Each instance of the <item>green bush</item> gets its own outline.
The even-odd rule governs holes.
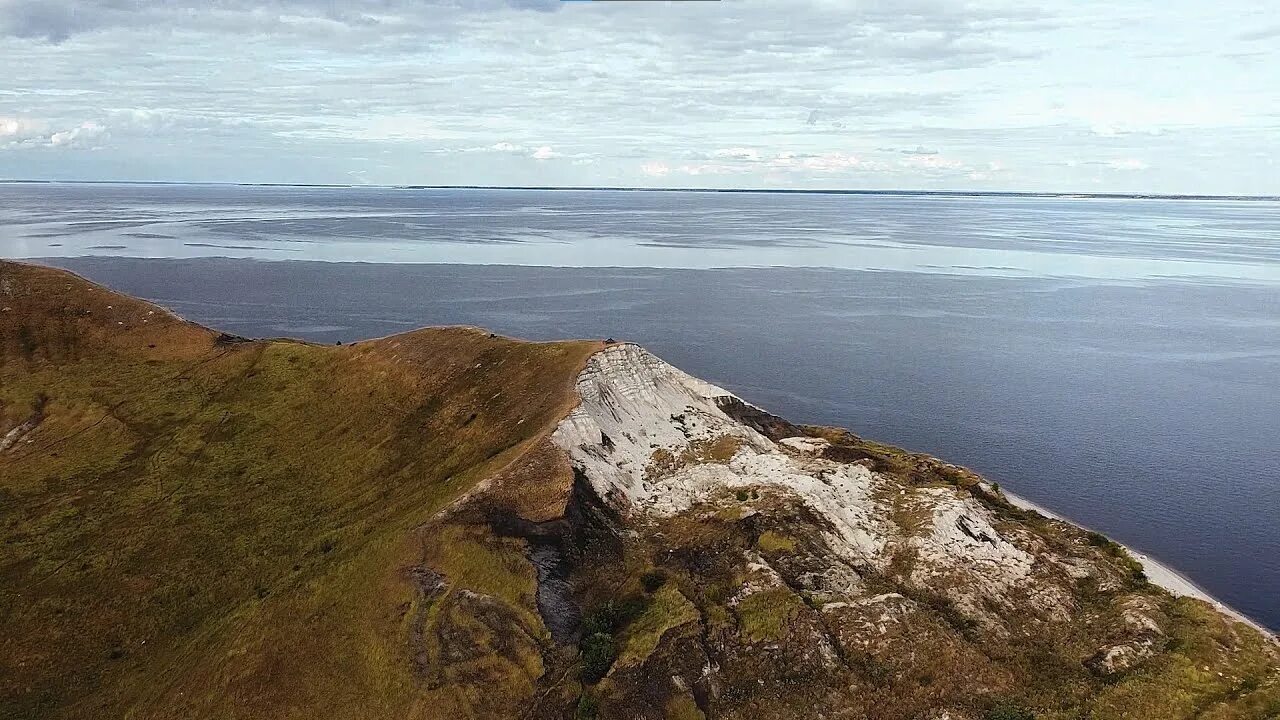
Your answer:
[[[1086,535],[1087,541],[1091,545],[1097,547],[1109,547],[1112,543],[1109,538],[1102,534],[1095,531],[1088,531]]]
[[[598,606],[585,616],[582,623],[582,634],[584,638],[598,633],[613,634],[644,611],[647,602],[642,598],[634,596],[617,601],[608,601]]]
[[[609,670],[616,656],[616,647],[612,636],[602,632],[598,632],[585,637],[580,646],[582,666],[581,675],[582,681],[587,684],[594,684],[604,677]]]
[[[584,684],[593,684],[605,676],[616,658],[618,650],[613,636],[645,611],[648,602],[640,596],[630,596],[617,601],[608,601],[598,606],[584,617],[582,625],[582,639],[580,643],[580,653],[582,666],[581,677]],[[665,582],[665,573],[660,576]]]
[[[584,692],[579,698],[575,715],[576,720],[594,720],[598,714],[598,701],[591,693]]]

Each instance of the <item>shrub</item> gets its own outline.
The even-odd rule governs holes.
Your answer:
[[[585,637],[580,646],[582,664],[581,677],[583,682],[587,684],[594,684],[604,677],[609,670],[616,656],[616,647],[612,636],[602,632],[598,632]]]
[[[589,693],[584,692],[579,698],[575,715],[576,720],[594,720],[598,714],[598,701],[594,696]]]
[[[615,602],[611,600],[601,604],[595,608],[584,617],[582,624],[582,634],[584,638],[598,633],[613,634],[643,612],[646,604],[642,598],[635,596],[631,596]]]

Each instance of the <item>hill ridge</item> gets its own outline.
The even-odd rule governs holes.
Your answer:
[[[1126,550],[1098,534],[1024,509],[967,469],[859,437],[843,429],[792,424],[671,366],[632,342],[528,343],[469,328],[424,329],[344,346],[229,338],[55,270],[0,261],[0,438],[36,419],[0,452],[0,614],[7,631],[0,660],[0,715],[20,717],[382,717],[659,718],[856,717],[880,720],[1030,718],[1265,718],[1280,707],[1280,650],[1263,635],[1199,601],[1156,588]]]

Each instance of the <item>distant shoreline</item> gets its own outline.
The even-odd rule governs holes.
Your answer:
[[[1280,202],[1280,195],[1163,194],[1154,193],[1045,192],[887,189],[821,189],[723,188],[701,187],[669,188],[625,186],[522,186],[518,185],[346,184],[265,182],[238,182],[75,180],[16,179],[0,179],[0,185],[100,185],[265,187],[325,189],[442,190],[552,191],[759,194],[882,196],[937,197],[986,197],[1009,198],[1173,200]]]

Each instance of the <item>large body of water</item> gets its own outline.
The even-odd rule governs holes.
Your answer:
[[[1034,501],[1170,562],[1221,599],[1280,631],[1280,204],[1232,201],[541,191],[335,189],[185,186],[0,185],[0,254],[59,264],[129,293],[158,301],[197,321],[248,336],[290,335],[325,342],[382,335],[430,324],[469,323],[528,338],[611,337],[637,340],[667,359],[791,420],[832,424],[967,465]]]

